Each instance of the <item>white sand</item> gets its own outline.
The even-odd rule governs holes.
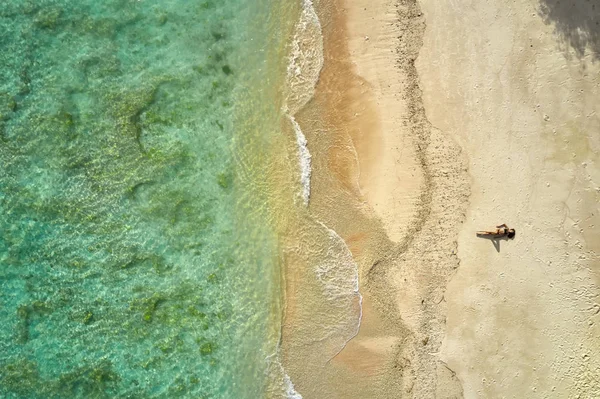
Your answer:
[[[445,294],[448,307],[446,335],[440,356],[457,373],[467,398],[596,398],[600,397],[600,157],[600,62],[589,54],[580,59],[568,42],[563,41],[554,24],[544,24],[537,1],[481,1],[421,0],[428,28],[417,64],[428,118],[433,125],[458,140],[468,157],[472,191],[467,217],[458,237],[458,253],[461,263]],[[476,238],[474,232],[505,222],[518,231],[515,241],[502,241],[498,252],[490,241]]]

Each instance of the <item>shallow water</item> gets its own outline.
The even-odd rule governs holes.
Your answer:
[[[78,1],[48,0],[42,2],[4,1],[0,13],[0,247],[0,396],[8,398],[175,398],[257,398],[264,395],[270,380],[268,357],[276,351],[279,320],[279,276],[276,245],[266,193],[273,188],[258,181],[269,173],[269,136],[280,134],[281,102],[276,92],[285,73],[286,29],[296,14],[265,0]]]

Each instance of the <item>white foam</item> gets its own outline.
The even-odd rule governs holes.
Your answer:
[[[284,378],[285,390],[286,398],[291,399],[302,399],[302,397],[295,389],[294,385],[291,380],[291,379],[288,374],[284,372]]]
[[[354,332],[345,342],[332,358],[336,356],[345,348],[348,342],[354,338],[358,334],[362,320],[363,311],[362,307],[363,303],[363,298],[359,290],[359,283],[358,266],[354,259],[350,250],[344,240],[334,231],[321,222],[318,223],[327,231],[332,244],[328,247],[326,259],[323,263],[316,268],[317,277],[323,285],[325,296],[331,301],[332,305],[341,308],[352,309],[354,301],[357,297],[359,304],[359,312]]]
[[[269,397],[284,397],[288,399],[302,399],[302,395],[296,391],[295,387],[290,377],[286,372],[281,362],[280,350],[281,346],[281,335],[275,352],[266,358],[269,365],[268,372],[271,376],[271,383],[270,388],[268,391]]]
[[[291,52],[288,64],[287,73],[288,91],[287,102],[287,106],[291,115],[295,115],[313,96],[324,62],[323,38],[321,25],[313,4],[311,0],[304,0],[302,12],[295,28],[294,38],[291,45]]]
[[[310,194],[310,185],[312,169],[311,166],[311,158],[312,158],[307,146],[307,140],[293,115],[288,115],[293,127],[296,136],[296,140],[298,151],[300,170],[300,180],[302,187],[302,197],[305,205],[308,205]]]
[[[311,156],[307,146],[306,138],[295,118],[296,113],[302,109],[314,95],[315,89],[324,63],[323,52],[323,39],[321,25],[313,4],[311,0],[304,0],[302,12],[295,28],[294,38],[291,44],[291,49],[287,71],[287,89],[286,102],[284,106],[284,111],[288,116],[295,132],[298,151],[303,202],[308,205],[310,194],[311,162]]]

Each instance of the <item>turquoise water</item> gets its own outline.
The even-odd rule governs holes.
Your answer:
[[[274,7],[268,0],[127,0],[34,1],[4,0],[0,11],[0,277],[0,398],[257,398],[263,396],[269,381],[266,357],[275,350],[279,300],[276,246],[268,209],[261,199],[261,188],[252,184],[266,169],[268,135],[277,133],[279,103],[260,101],[266,88],[277,85],[278,61],[267,60],[283,48],[284,38],[273,34],[280,22],[271,14]]]

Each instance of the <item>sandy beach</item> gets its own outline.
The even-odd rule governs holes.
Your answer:
[[[303,398],[502,398],[600,398],[600,162],[600,71],[599,8],[584,0],[568,6],[549,0],[480,2],[443,0],[342,0],[317,6],[324,23],[325,64],[314,100],[302,118],[322,121],[329,138],[314,132],[306,132],[315,166],[310,212],[336,231],[346,243],[359,269],[360,289],[364,299],[362,327],[338,355],[320,365],[285,365]],[[493,229],[503,222],[517,230],[516,239],[493,241],[476,237],[475,231]],[[295,351],[288,346],[289,359],[298,357]]]
[[[600,87],[598,55],[599,11],[590,2],[578,1],[563,6],[558,1],[486,2],[463,2],[459,8],[450,1],[422,0],[421,4],[427,23],[423,46],[417,64],[427,116],[431,124],[455,139],[468,157],[471,193],[467,215],[457,237],[460,265],[446,292],[447,324],[440,356],[457,375],[467,397],[591,398],[600,396],[599,258],[600,240]],[[505,222],[518,230],[516,240],[501,242],[495,249],[489,241],[476,238],[473,231]]]

